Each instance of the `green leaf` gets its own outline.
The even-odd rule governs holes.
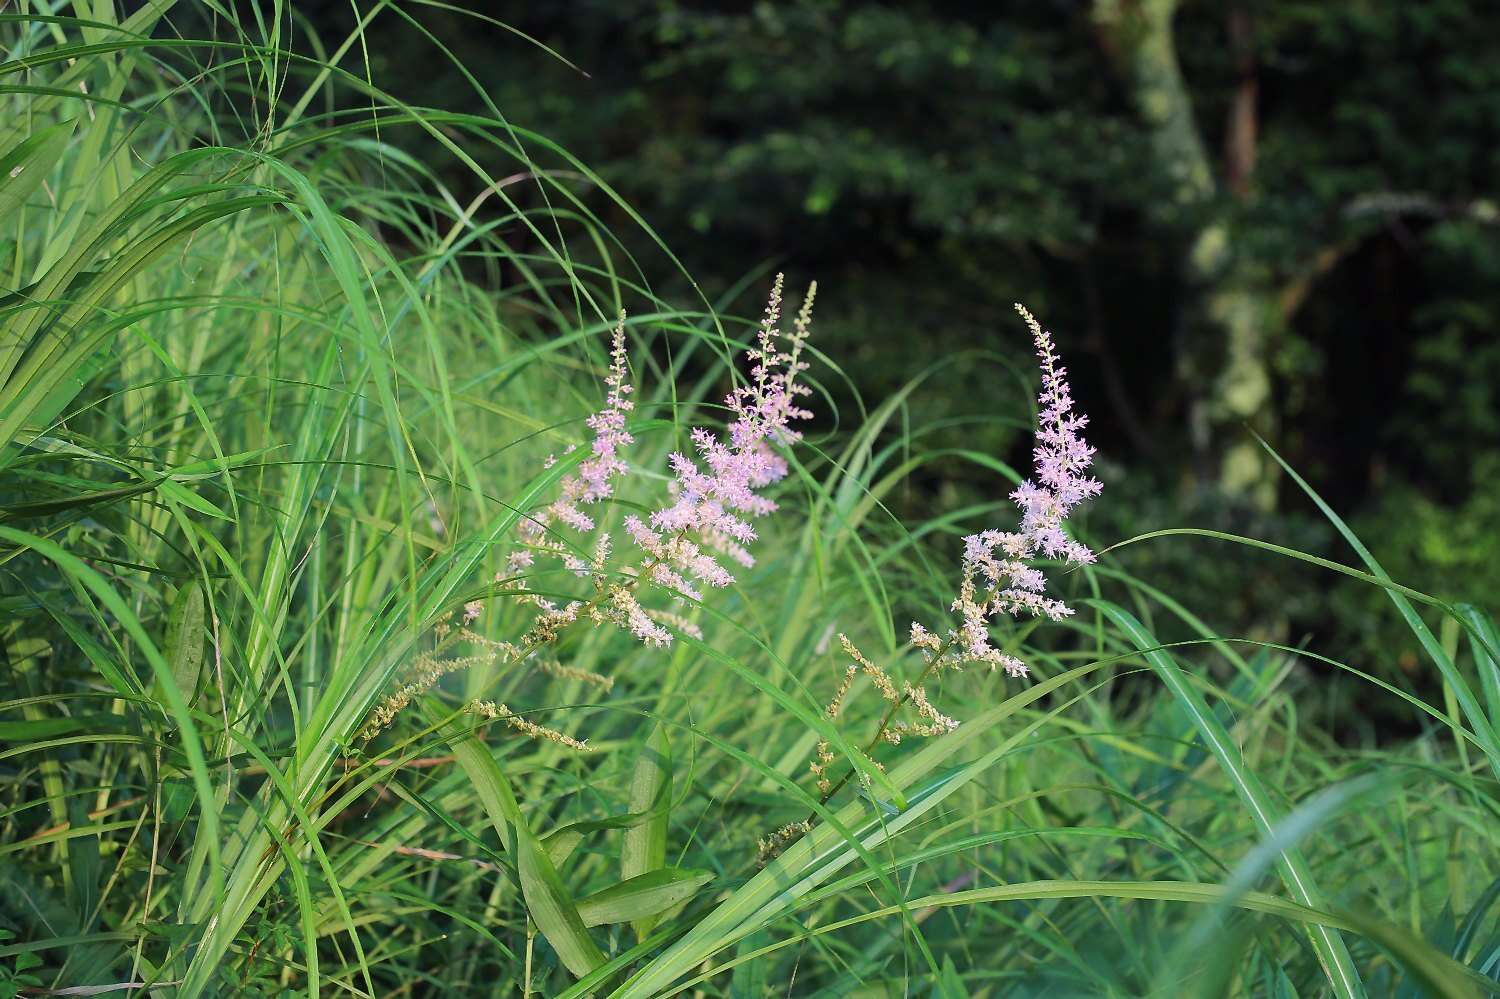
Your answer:
[[[603,818],[578,821],[555,829],[543,836],[540,841],[554,866],[560,867],[587,834],[601,830],[632,827],[648,817],[648,813],[627,813]]]
[[[470,732],[451,741],[455,756],[464,769],[503,840],[513,841],[519,878],[528,913],[539,931],[557,953],[562,962],[575,977],[581,978],[605,962],[604,956],[588,933],[572,896],[563,885],[546,851],[530,828],[521,812],[509,782],[486,746]]]
[[[132,483],[128,485],[29,503],[16,504],[0,509],[0,520],[11,520],[42,516],[48,516],[66,511],[99,505],[134,496],[154,490],[158,484],[159,480]]]
[[[159,488],[162,494],[190,508],[213,518],[230,522],[234,519],[216,506],[193,491],[173,481],[168,480],[160,483]]]
[[[586,926],[633,921],[638,923],[656,916],[689,899],[714,877],[711,871],[676,868],[662,868],[620,882],[586,897],[578,902],[577,910]]]
[[[101,574],[53,541],[0,525],[0,540],[33,550],[50,561],[108,610],[117,626],[123,629],[149,664],[156,677],[166,712],[176,721],[181,738],[181,748],[186,755],[196,792],[200,821],[199,839],[207,853],[209,865],[209,891],[212,897],[223,893],[223,868],[220,846],[220,817],[216,807],[201,738],[194,724],[190,707],[173,679],[171,667],[128,604]]]
[[[1045,716],[1016,728],[997,746],[973,762],[924,784],[897,820],[873,819],[865,799],[854,799],[835,812],[819,811],[824,820],[708,913],[689,930],[629,978],[614,995],[654,995],[725,947],[762,928],[857,856],[882,883],[888,880],[886,870],[868,851],[888,840],[1031,736],[1049,717]],[[1102,660],[1074,668],[1034,684],[972,718],[953,733],[930,741],[892,769],[886,781],[904,789],[933,777],[933,772],[954,754],[1024,708],[1104,667],[1111,660]],[[706,736],[713,745],[753,768],[759,762],[726,743]],[[561,995],[571,999],[580,999],[606,977],[602,971],[594,980],[581,983]],[[894,909],[907,917],[912,904],[903,902]],[[1069,701],[1051,711],[1060,712]]]
[[[1433,949],[1429,944],[1388,923],[1362,915],[1312,908],[1261,892],[1231,890],[1222,885],[1173,881],[1096,881],[1046,880],[948,892],[909,899],[903,905],[914,908],[990,905],[1008,901],[1027,900],[1115,898],[1213,905],[1226,904],[1251,912],[1268,914],[1285,920],[1361,933],[1390,950],[1414,977],[1443,999],[1478,999],[1477,987],[1490,985],[1488,980]],[[767,953],[895,914],[902,906],[894,904],[822,924],[785,937],[757,953]],[[691,984],[722,972],[726,966],[709,969]]]
[[[1419,983],[1423,994],[1438,999],[1481,999],[1475,980],[1486,981],[1406,929],[1356,913],[1346,913],[1345,917],[1364,935],[1391,953],[1401,964],[1410,978]]]
[[[25,742],[60,737],[83,731],[98,733],[104,731],[118,731],[125,728],[123,717],[117,715],[92,713],[73,717],[46,718],[10,721],[0,721],[0,742]]]
[[[575,977],[582,977],[604,962],[604,957],[589,934],[574,902],[540,844],[523,821],[517,827],[517,861],[520,880],[528,912],[540,931],[557,952],[562,962]]]
[[[665,726],[657,724],[636,761],[631,781],[628,808],[633,813],[646,813],[648,817],[626,829],[623,839],[621,861],[622,883],[664,868],[672,782],[671,746]],[[649,933],[654,921],[644,915],[633,924],[638,939]]]
[[[769,971],[772,963],[770,959],[753,956],[768,944],[770,937],[766,931],[759,930],[740,941],[736,948],[737,959],[744,959],[732,969],[730,985],[730,999],[761,999],[766,993]]]
[[[970,995],[950,956],[945,956],[940,976],[934,985],[932,994],[935,999],[969,999]]]
[[[1491,616],[1471,604],[1458,604],[1454,608],[1460,619],[1467,627],[1471,650],[1493,728],[1500,729],[1500,663],[1496,659],[1493,650],[1500,649],[1500,630]]]
[[[38,188],[61,157],[74,130],[76,120],[70,120],[40,129],[0,158],[0,226],[4,225],[10,216],[22,207],[29,196]]]
[[[147,270],[154,260],[191,237],[208,224],[252,207],[280,204],[279,198],[267,196],[231,198],[200,207],[143,235],[111,259],[109,266],[78,290],[70,289],[61,308],[38,306],[12,323],[8,341],[0,347],[0,371],[5,374],[0,390],[0,449],[0,464],[6,464],[15,456],[8,450],[25,425],[32,421],[43,425],[57,415],[71,397],[71,391],[57,392],[72,376],[85,367],[113,334],[163,310],[159,303],[101,320],[105,305],[118,290]],[[61,270],[54,283],[51,271],[36,293],[43,306],[51,295],[61,294],[81,268],[84,257],[72,252],[52,270]],[[180,154],[171,161],[184,161],[186,154]],[[122,211],[118,203],[110,212]],[[108,212],[95,225],[110,217]]]
[[[194,705],[200,692],[206,633],[206,614],[203,590],[199,581],[191,580],[180,588],[169,611],[164,646],[172,673],[178,689],[189,705]]]
[[[226,470],[244,465],[273,452],[284,449],[286,445],[276,444],[217,457],[184,464],[172,468],[168,474],[173,481],[182,481],[218,475]]]
[[[1401,616],[1449,686],[1473,732],[1480,742],[1493,772],[1500,778],[1500,734],[1485,714],[1474,693],[1456,665],[1407,598],[1425,596],[1395,583],[1370,551],[1313,488],[1266,442],[1257,438],[1263,447],[1289,476],[1308,496],[1367,566],[1374,581],[1383,586]],[[1464,623],[1464,618],[1442,602],[1429,597],[1428,601],[1441,607]]]

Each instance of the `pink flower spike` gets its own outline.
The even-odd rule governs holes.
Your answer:
[[[646,521],[628,517],[625,530],[651,562],[646,576],[655,580],[692,578],[715,588],[729,585],[735,578],[710,551],[748,567],[754,561],[747,547],[757,536],[749,520],[774,513],[777,504],[757,492],[787,476],[790,466],[771,446],[792,444],[800,437],[790,423],[812,415],[795,401],[811,391],[795,379],[808,365],[801,357],[809,332],[816,285],[812,285],[784,343],[780,329],[783,277],[778,274],[754,345],[745,354],[750,363],[751,381],[730,393],[725,402],[733,417],[724,438],[701,426],[690,431],[694,455],[674,452],[668,460],[674,475],[671,503],[653,512]],[[661,567],[671,567],[672,576],[665,576]],[[685,593],[675,582],[667,587]]]
[[[989,530],[964,538],[960,592],[951,608],[964,619],[960,628],[950,631],[943,646],[921,625],[913,625],[912,643],[930,657],[943,648],[939,665],[957,668],[967,662],[984,662],[1016,678],[1027,674],[1026,664],[996,649],[989,643],[988,624],[994,615],[1046,617],[1057,622],[1073,613],[1062,601],[1045,596],[1045,574],[1027,562],[1039,556],[1078,565],[1093,563],[1095,554],[1085,545],[1067,535],[1063,525],[1073,509],[1102,490],[1101,483],[1085,474],[1095,452],[1078,434],[1089,422],[1084,414],[1075,414],[1065,369],[1059,362],[1051,337],[1023,305],[1015,305],[1031,331],[1042,372],[1040,408],[1033,452],[1034,478],[1022,482],[1010,495],[1022,515],[1019,532]]]
[[[564,476],[559,485],[560,495],[555,501],[522,524],[519,532],[526,544],[537,545],[542,543],[549,525],[557,522],[583,533],[593,532],[597,524],[581,507],[598,503],[614,494],[614,480],[628,472],[628,466],[620,455],[635,440],[626,428],[628,415],[635,404],[629,397],[635,388],[629,383],[625,333],[625,314],[622,310],[611,335],[610,365],[604,381],[606,396],[604,406],[586,419],[586,424],[594,433],[588,456],[581,461],[574,472]],[[510,555],[510,565],[530,565],[529,554],[525,563],[517,563],[519,552]],[[551,467],[557,459],[549,455],[543,467]],[[574,453],[577,445],[569,445],[565,453]],[[568,566],[576,572],[578,559]]]

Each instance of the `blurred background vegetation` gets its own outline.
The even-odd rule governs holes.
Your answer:
[[[1089,533],[1102,544],[1161,527],[1189,524],[1260,536],[1348,561],[1337,540],[1262,454],[1250,431],[1259,432],[1349,518],[1398,579],[1441,596],[1488,602],[1500,584],[1500,211],[1493,184],[1500,167],[1500,8],[1470,0],[1369,0],[930,2],[579,0],[562,4],[489,3],[374,18],[368,39],[367,72],[414,105],[498,110],[511,122],[550,137],[624,193],[713,299],[774,267],[820,280],[820,344],[875,401],[939,357],[953,357],[912,401],[912,426],[940,421],[939,441],[1025,461],[1027,415],[1020,379],[1006,372],[1029,348],[1009,304],[1024,300],[1057,332],[1093,426],[1112,496],[1095,511]],[[1337,649],[1376,673],[1418,685],[1416,645],[1375,589],[1350,582],[1327,601],[1321,582],[1289,580],[1275,562],[1186,541],[1121,552],[1148,578],[1169,579],[1225,629]],[[925,486],[902,494],[917,514],[994,490],[970,462],[928,465]],[[462,204],[481,193],[448,152],[432,139],[409,150],[448,179]],[[312,32],[341,38],[354,23],[347,3],[299,4]],[[639,256],[658,293],[691,297],[660,252]],[[1378,723],[1330,690],[1327,706],[1341,725]],[[966,419],[985,406],[1014,416],[1015,432]],[[536,161],[566,169],[564,159],[531,142]]]

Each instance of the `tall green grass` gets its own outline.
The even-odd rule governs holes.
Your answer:
[[[906,401],[941,377],[941,360],[895,397],[837,415],[838,359],[820,358],[826,433],[810,435],[753,572],[691,612],[706,635],[652,651],[606,631],[579,632],[558,650],[572,666],[610,676],[611,691],[529,670],[477,666],[451,677],[369,745],[355,736],[449,613],[478,598],[483,634],[512,639],[532,611],[495,579],[522,516],[547,502],[594,407],[605,334],[624,305],[641,394],[633,461],[657,473],[693,418],[712,421],[744,323],[724,319],[739,295],[669,305],[651,291],[625,246],[643,245],[678,266],[624,199],[566,153],[492,109],[482,117],[402,105],[364,72],[369,19],[403,18],[421,58],[442,58],[421,32],[420,6],[364,7],[349,38],[308,39],[290,7],[147,4],[122,19],[110,2],[0,10],[0,267],[0,598],[5,612],[0,708],[0,989],[203,995],[1479,995],[1500,990],[1500,636],[1484,607],[1452,607],[1396,584],[1307,485],[1308,496],[1350,541],[1348,566],[1251,539],[1162,530],[1134,544],[1255,545],[1284,572],[1350,574],[1384,590],[1422,643],[1444,696],[1429,704],[1382,681],[1380,664],[1226,637],[1167,580],[1135,580],[1111,559],[1063,578],[1080,612],[1064,626],[1015,629],[1037,677],[1011,684],[973,672],[950,676],[937,696],[964,724],[952,734],[882,755],[886,775],[820,806],[805,766],[820,734],[851,753],[863,716],[831,728],[820,712],[844,668],[827,637],[839,629],[916,675],[904,623],[941,616],[951,596],[953,537],[1005,515],[1012,471],[989,455],[936,453],[904,419]],[[1340,673],[1407,705],[1416,735],[1345,746],[1299,714],[1298,690]],[[958,458],[994,474],[996,501],[900,525],[884,502],[926,464]],[[459,707],[483,695],[590,743],[587,755],[471,722]],[[402,143],[420,134],[444,148],[485,194],[463,204]],[[759,870],[755,840],[812,812],[813,829]],[[638,232],[611,233],[601,212],[631,219]]]

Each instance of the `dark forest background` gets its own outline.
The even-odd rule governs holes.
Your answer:
[[[1494,608],[1500,580],[1500,123],[1500,7],[1477,0],[1246,0],[1065,0],[973,3],[687,2],[676,0],[579,0],[406,8],[373,21],[365,66],[382,86],[415,105],[498,110],[510,121],[552,139],[595,170],[646,218],[711,299],[749,283],[730,308],[754,314],[769,268],[820,281],[818,340],[868,401],[881,399],[942,355],[976,359],[943,367],[911,399],[911,425],[938,425],[927,441],[1025,460],[1027,405],[1019,380],[980,356],[997,355],[1029,368],[1027,338],[1010,305],[1025,301],[1056,334],[1093,424],[1108,490],[1086,526],[1100,544],[1163,527],[1194,526],[1242,533],[1352,562],[1321,516],[1254,443],[1263,436],[1345,516],[1400,582]],[[1118,553],[1225,630],[1309,645],[1402,684],[1427,685],[1413,639],[1375,587],[1337,584],[1232,546],[1179,538]],[[996,482],[958,460],[928,467],[905,498],[917,514],[995,492]],[[686,305],[695,298],[664,254],[616,209],[617,232],[638,234],[637,259],[657,292]],[[403,149],[449,180],[460,203],[480,193],[439,147],[403,133]],[[327,41],[344,38],[354,21],[349,4],[299,3],[308,30]],[[1343,729],[1380,724],[1329,683],[1319,706]],[[985,410],[1014,416],[1015,429],[963,420]],[[547,167],[567,166],[538,143],[530,154]],[[610,218],[607,198],[589,204]]]

